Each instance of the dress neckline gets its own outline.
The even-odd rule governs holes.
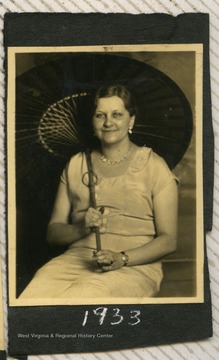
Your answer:
[[[146,151],[149,153],[150,148],[145,147],[140,147],[135,145],[134,149],[134,153],[131,154],[131,158],[126,160],[125,164],[111,166],[103,163],[100,159],[101,154],[98,151],[94,150],[91,155],[93,165],[93,169],[95,173],[99,179],[108,178],[118,178],[122,176],[127,173],[130,169],[134,169],[137,170],[143,167],[145,163],[145,159],[147,159],[146,155]]]

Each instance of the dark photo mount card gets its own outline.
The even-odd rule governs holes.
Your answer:
[[[4,321],[3,304],[3,299],[2,284],[2,280],[1,267],[0,269],[0,360],[5,360],[6,358],[6,353],[4,349],[5,349],[4,340]]]
[[[10,13],[5,16],[5,36],[7,87],[6,97],[7,209],[9,355],[17,357],[26,355],[71,353],[118,350],[200,340],[212,336],[211,302],[205,240],[205,233],[211,230],[212,221],[213,165],[213,140],[209,75],[209,22],[207,14],[184,14],[177,17],[161,14],[139,15],[115,14],[62,14],[34,13],[16,14]],[[98,88],[112,85],[128,90],[135,95],[137,111],[127,110],[131,127],[129,137],[136,151],[131,160],[130,151],[117,161],[98,156],[99,165],[90,172],[85,160],[85,151],[97,145],[90,124],[96,100],[96,129],[111,110],[97,110],[101,99],[108,100],[101,103],[106,105],[115,94],[95,100],[95,94]],[[46,236],[53,208],[61,176],[61,187],[68,187],[68,194],[74,204],[70,221],[75,230],[82,212],[80,205],[83,201],[80,191],[96,195],[92,205],[102,211],[109,227],[100,234],[96,230],[80,237],[73,245],[55,247],[47,245]],[[177,248],[162,257],[160,261],[147,260],[147,264],[131,264],[136,248],[146,249],[145,239],[158,239],[160,220],[156,220],[156,237],[153,213],[160,213],[157,205],[169,201],[162,215],[168,224],[172,207],[165,191],[169,185],[167,178],[178,185],[178,234]],[[97,249],[101,240],[103,251],[112,246],[113,251],[103,255],[112,257],[112,268],[117,261],[123,262],[119,269],[103,272],[92,258],[94,249],[91,244],[96,235]],[[140,195],[145,186],[140,180],[142,169],[148,169],[143,181],[152,180],[152,158],[162,164],[162,171],[153,175],[150,195]],[[121,114],[113,107],[113,127],[117,129]],[[98,150],[93,150],[92,159],[94,164]],[[142,228],[142,223],[147,224],[147,235]],[[147,211],[146,216],[142,207],[142,198]],[[104,135],[105,144],[112,135]],[[79,173],[80,181],[74,185]],[[104,124],[104,129],[112,126]]]

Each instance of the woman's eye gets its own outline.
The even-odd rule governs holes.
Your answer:
[[[100,113],[95,114],[95,117],[99,119],[100,119],[104,118],[104,114]]]
[[[122,117],[122,113],[116,112],[114,114],[113,112],[113,117],[117,119]]]

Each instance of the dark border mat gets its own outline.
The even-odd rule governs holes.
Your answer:
[[[185,14],[174,17],[163,14],[132,15],[126,14],[87,14],[53,13],[7,13],[5,17],[5,47],[14,46],[59,46],[117,44],[188,44],[199,43],[204,45],[204,65],[203,126],[204,202],[204,219],[205,231],[210,231],[212,226],[213,182],[213,158],[214,146],[211,115],[210,79],[209,70],[209,19],[207,14]],[[137,329],[133,327],[128,328],[125,322],[118,328],[113,330],[113,342],[108,338],[94,339],[96,340],[79,338],[76,342],[69,338],[57,340],[45,338],[37,342],[36,339],[17,338],[17,333],[45,333],[52,334],[56,332],[70,334],[74,331],[82,332],[82,327],[78,325],[77,330],[73,330],[75,324],[81,324],[81,318],[84,313],[85,306],[8,307],[9,331],[9,352],[11,356],[25,358],[25,355],[107,351],[185,342],[201,340],[212,336],[212,327],[211,304],[207,260],[205,248],[205,300],[203,304],[186,304],[142,305],[138,306],[142,313],[142,320]],[[120,309],[125,318],[129,316],[131,305],[121,305]],[[96,322],[91,322],[86,329],[87,334],[98,331]],[[112,329],[107,325],[102,325],[99,333],[108,334],[112,333]],[[93,309],[93,306],[86,306],[86,309]],[[113,308],[110,304],[109,310]]]

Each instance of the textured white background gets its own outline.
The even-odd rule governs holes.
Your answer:
[[[210,17],[210,58],[211,70],[212,104],[212,110],[215,139],[215,175],[214,198],[213,230],[207,237],[207,243],[211,282],[212,304],[214,327],[214,336],[208,340],[190,343],[178,344],[170,346],[151,347],[142,349],[129,350],[118,352],[41,356],[30,356],[29,360],[69,360],[73,359],[78,360],[147,360],[183,360],[187,359],[194,360],[214,360],[219,359],[219,267],[219,197],[219,142],[218,138],[219,128],[219,27],[219,0],[129,0],[15,0],[4,0],[0,2],[0,25],[1,29],[0,38],[0,127],[0,231],[2,266],[4,289],[3,288],[4,303],[6,303],[5,278],[5,254],[4,191],[4,106],[3,102],[4,92],[4,75],[3,62],[4,58],[3,39],[3,17],[5,12],[61,12],[84,13],[90,12],[117,13],[115,12],[136,14],[143,13],[167,13],[175,16],[181,13],[198,12],[209,13]],[[7,322],[6,307],[4,304],[5,326],[5,340],[7,345]]]

